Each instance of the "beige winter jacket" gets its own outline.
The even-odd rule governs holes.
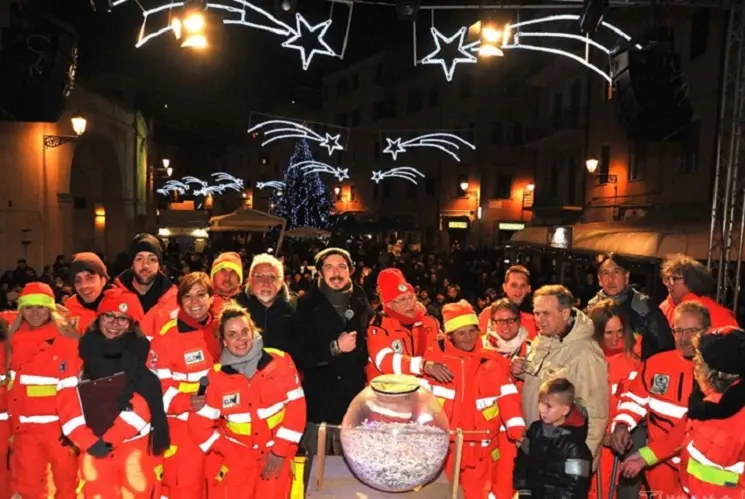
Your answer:
[[[524,417],[528,426],[539,418],[538,397],[540,386],[544,381],[554,377],[565,377],[574,384],[579,403],[586,408],[589,416],[588,436],[586,442],[593,455],[597,453],[602,443],[608,419],[609,399],[608,369],[604,355],[599,345],[592,337],[594,328],[591,319],[581,311],[573,309],[574,324],[571,330],[561,339],[539,334],[533,341],[524,365],[522,404]]]

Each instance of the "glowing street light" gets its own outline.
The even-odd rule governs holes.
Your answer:
[[[590,156],[586,161],[586,166],[587,170],[590,174],[594,174],[595,170],[596,171],[599,164],[599,159],[594,156]]]
[[[469,187],[469,183],[466,181],[464,181],[460,183],[460,189],[464,192],[466,192],[467,191]]]
[[[531,192],[534,191],[535,187],[535,184],[531,182],[532,183],[527,184],[526,189]]]
[[[82,136],[85,132],[87,124],[87,119],[79,113],[75,115],[71,118],[72,127],[75,133],[78,137]]]
[[[170,159],[166,158],[163,158],[162,160],[162,164],[165,169],[169,168],[170,164]]]
[[[170,177],[172,176],[173,172],[173,168],[171,167],[167,167],[166,170],[167,176]]]

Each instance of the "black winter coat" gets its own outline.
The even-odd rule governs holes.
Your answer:
[[[366,331],[373,313],[366,295],[361,287],[354,285],[349,303],[352,319],[342,319],[315,282],[306,294],[298,298],[290,352],[303,377],[302,383],[305,394],[307,410],[307,421],[317,423],[326,422],[332,424],[339,424],[353,398],[364,388],[366,383],[365,368],[368,362],[368,355],[366,343]],[[357,331],[355,351],[334,356],[331,352],[331,342],[337,339],[341,333]]]
[[[655,354],[666,351],[675,349],[675,341],[668,321],[658,306],[654,304],[649,296],[633,289],[630,285],[625,290],[617,296],[609,297],[601,290],[588,303],[588,309],[601,300],[612,299],[621,307],[629,321],[633,331],[642,336],[642,360],[645,360]]]
[[[285,286],[270,307],[266,307],[254,296],[245,292],[240,293],[236,300],[238,304],[248,310],[257,327],[261,329],[265,348],[275,348],[287,352],[291,349],[292,338],[291,334],[294,323],[294,317],[297,301],[296,295],[288,292]]]
[[[514,487],[520,498],[529,497],[543,499],[586,499],[589,491],[593,457],[585,442],[587,435],[587,417],[575,406],[570,413],[564,425],[556,427],[537,421],[531,425],[521,445],[515,462],[514,479]]]

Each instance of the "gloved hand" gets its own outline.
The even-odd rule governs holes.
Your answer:
[[[106,442],[105,443],[101,438],[88,448],[86,452],[90,455],[99,458],[105,457],[110,453],[112,449],[112,445]]]

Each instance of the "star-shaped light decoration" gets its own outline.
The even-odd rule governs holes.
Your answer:
[[[330,135],[327,131],[324,138],[319,141],[319,145],[328,149],[329,156],[331,156],[335,150],[345,150],[339,143],[340,138],[340,134]]]
[[[384,177],[383,176],[383,172],[381,171],[373,171],[372,174],[372,179],[375,183],[379,183]]]
[[[324,39],[325,35],[332,23],[330,19],[314,26],[310,26],[307,20],[300,14],[296,12],[296,30],[289,39],[282,43],[282,47],[295,49],[300,52],[302,61],[303,69],[307,70],[315,54],[336,57],[337,55]],[[309,50],[302,41],[312,39],[312,45]],[[311,45],[307,41],[304,43]]]
[[[402,139],[400,137],[395,139],[386,138],[387,145],[383,151],[383,153],[391,154],[394,161],[396,160],[399,153],[405,153],[406,150],[401,144]]]
[[[452,81],[453,75],[457,64],[462,63],[476,63],[478,58],[471,53],[473,48],[481,42],[479,40],[467,44],[465,39],[467,30],[467,27],[461,27],[460,30],[450,37],[445,36],[435,28],[431,26],[431,31],[436,45],[436,49],[421,60],[420,64],[437,64],[441,65],[445,73],[446,79],[448,82]],[[454,57],[448,57],[449,60],[442,56],[443,49],[453,47],[457,52]]]
[[[348,172],[348,168],[340,169],[342,168],[337,168],[337,178],[340,182],[350,178]]]

